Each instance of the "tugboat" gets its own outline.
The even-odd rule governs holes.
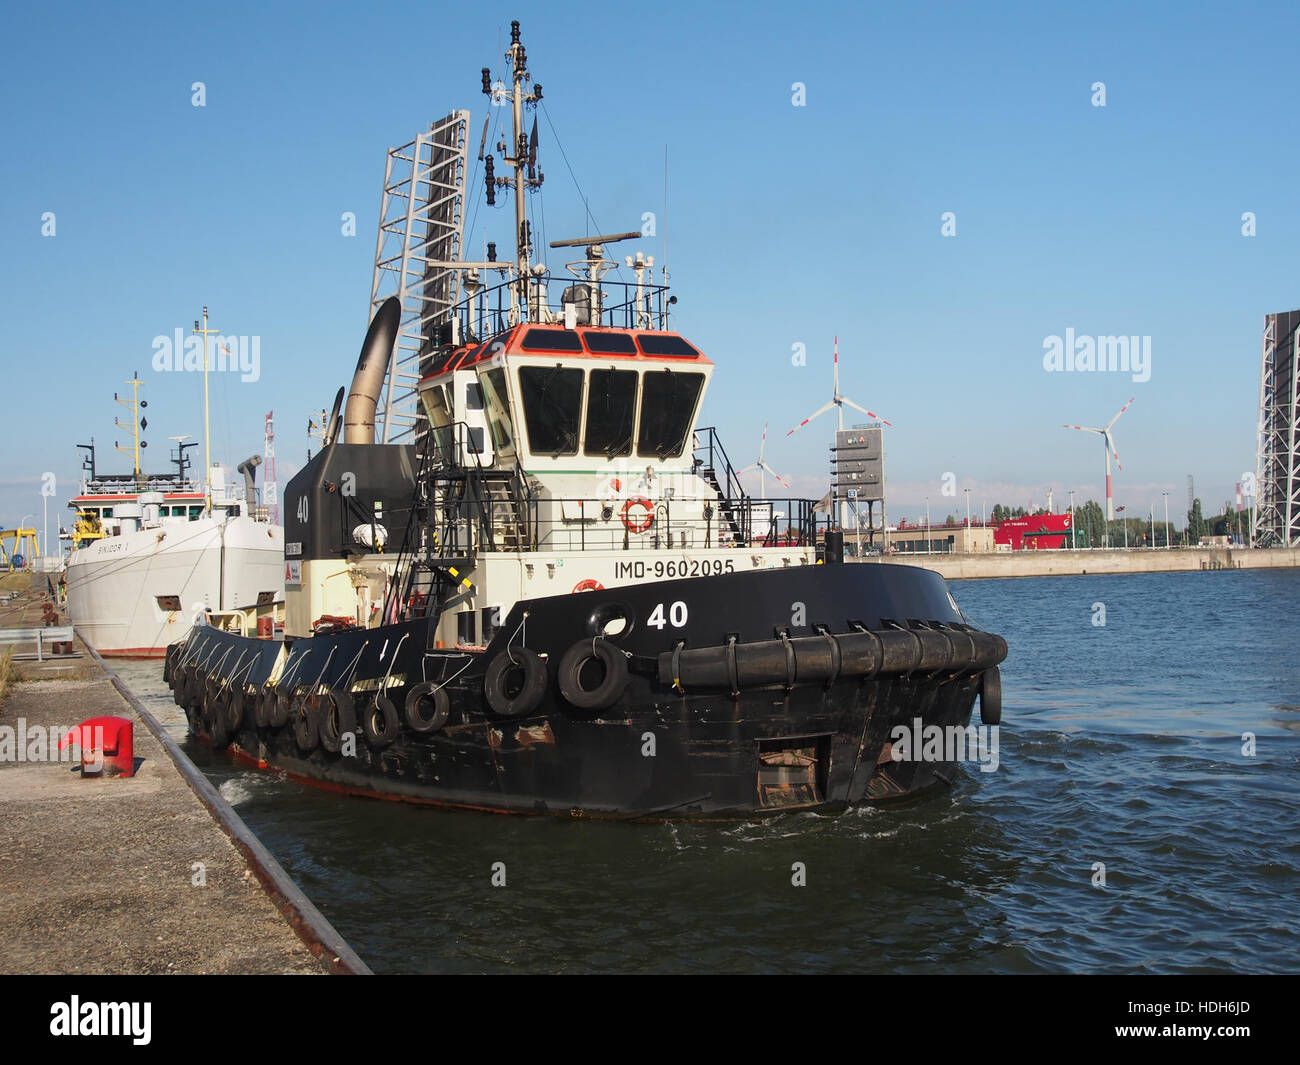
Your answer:
[[[970,625],[938,574],[912,566],[843,562],[843,534],[825,523],[812,499],[757,500],[744,493],[713,429],[695,424],[715,364],[669,324],[667,284],[653,284],[653,260],[628,257],[636,283],[608,282],[605,247],[640,232],[557,241],[551,247],[585,247],[555,309],[544,267],[534,262],[524,191],[539,182],[523,114],[539,100],[515,21],[506,58],[514,86],[482,86],[512,108],[513,138],[499,146],[513,177],[496,178],[488,155],[487,194],[514,189],[516,248],[513,262],[461,263],[464,297],[428,327],[417,381],[422,417],[411,443],[376,443],[376,410],[391,372],[404,309],[396,297],[381,303],[371,322],[344,407],[340,388],[321,449],[285,490],[286,618],[282,641],[201,627],[168,650],[164,673],[196,736],[241,758],[338,792],[476,810],[629,819],[750,817],[911,797],[953,780],[957,759],[899,760],[890,742],[896,727],[965,730],[978,696],[984,725],[998,724],[1004,639]],[[478,282],[484,269],[506,275],[494,288]]]

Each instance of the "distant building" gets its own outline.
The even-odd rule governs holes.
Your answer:
[[[924,524],[911,524],[901,520],[889,533],[889,544],[892,553],[991,553],[994,549],[994,528],[973,523],[969,528],[963,523],[931,525],[927,528]]]

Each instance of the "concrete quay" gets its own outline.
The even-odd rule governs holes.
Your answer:
[[[78,639],[75,656],[27,660],[20,645],[0,712],[0,807],[6,812],[0,830],[0,972],[11,974],[136,974],[203,973],[313,974],[369,971],[145,708],[99,658]],[[62,761],[48,733],[99,715],[116,715],[133,721],[135,776],[83,780],[79,756]],[[40,626],[42,577],[39,590],[22,591],[0,610],[0,628]]]
[[[1256,549],[1215,547],[1209,548],[1056,550],[958,554],[934,553],[905,554],[861,559],[865,563],[912,565],[934,570],[950,580],[1161,572],[1288,568],[1300,567],[1300,548]]]

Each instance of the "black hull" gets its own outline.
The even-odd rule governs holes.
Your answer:
[[[198,630],[168,653],[168,676],[195,732],[249,760],[347,793],[498,812],[621,818],[733,818],[906,799],[950,782],[960,769],[956,759],[894,760],[889,742],[897,726],[966,727],[979,694],[985,723],[997,723],[996,665],[1006,656],[1005,642],[966,624],[937,574],[909,567],[859,564],[762,571],[648,584],[517,603],[486,651],[430,650],[427,619],[295,641],[287,650],[274,685],[268,685],[281,645],[212,630]],[[321,725],[334,737],[351,720],[323,694],[347,691],[357,713],[354,742],[334,752],[321,745]],[[523,668],[515,682],[493,677],[492,665],[528,655],[541,663],[540,687],[531,691]],[[587,664],[561,676],[573,655],[606,643],[621,660],[616,671]],[[256,692],[289,692],[296,701],[283,724],[258,711]],[[421,683],[448,696],[432,721],[407,707]],[[598,709],[578,707],[614,672],[619,682]],[[397,713],[397,729],[386,732],[374,698],[382,690]],[[605,638],[596,636],[612,614],[623,619],[623,631]],[[496,708],[484,690],[497,685]],[[435,709],[433,697],[415,709]]]

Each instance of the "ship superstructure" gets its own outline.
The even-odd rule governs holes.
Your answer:
[[[127,405],[137,420],[123,427],[132,433],[132,448],[133,470],[126,474],[105,474],[97,469],[95,443],[83,444],[83,476],[78,494],[68,504],[74,512],[66,579],[68,617],[85,641],[105,656],[162,657],[168,645],[184,637],[197,622],[255,633],[259,617],[272,626],[282,617],[284,592],[283,530],[269,521],[267,509],[256,500],[255,471],[261,457],[254,456],[238,467],[244,482],[238,486],[219,462],[209,466],[206,483],[190,477],[187,450],[198,445],[179,439],[172,459],[176,471],[151,475],[140,470],[139,380],[133,379],[137,393]]]

